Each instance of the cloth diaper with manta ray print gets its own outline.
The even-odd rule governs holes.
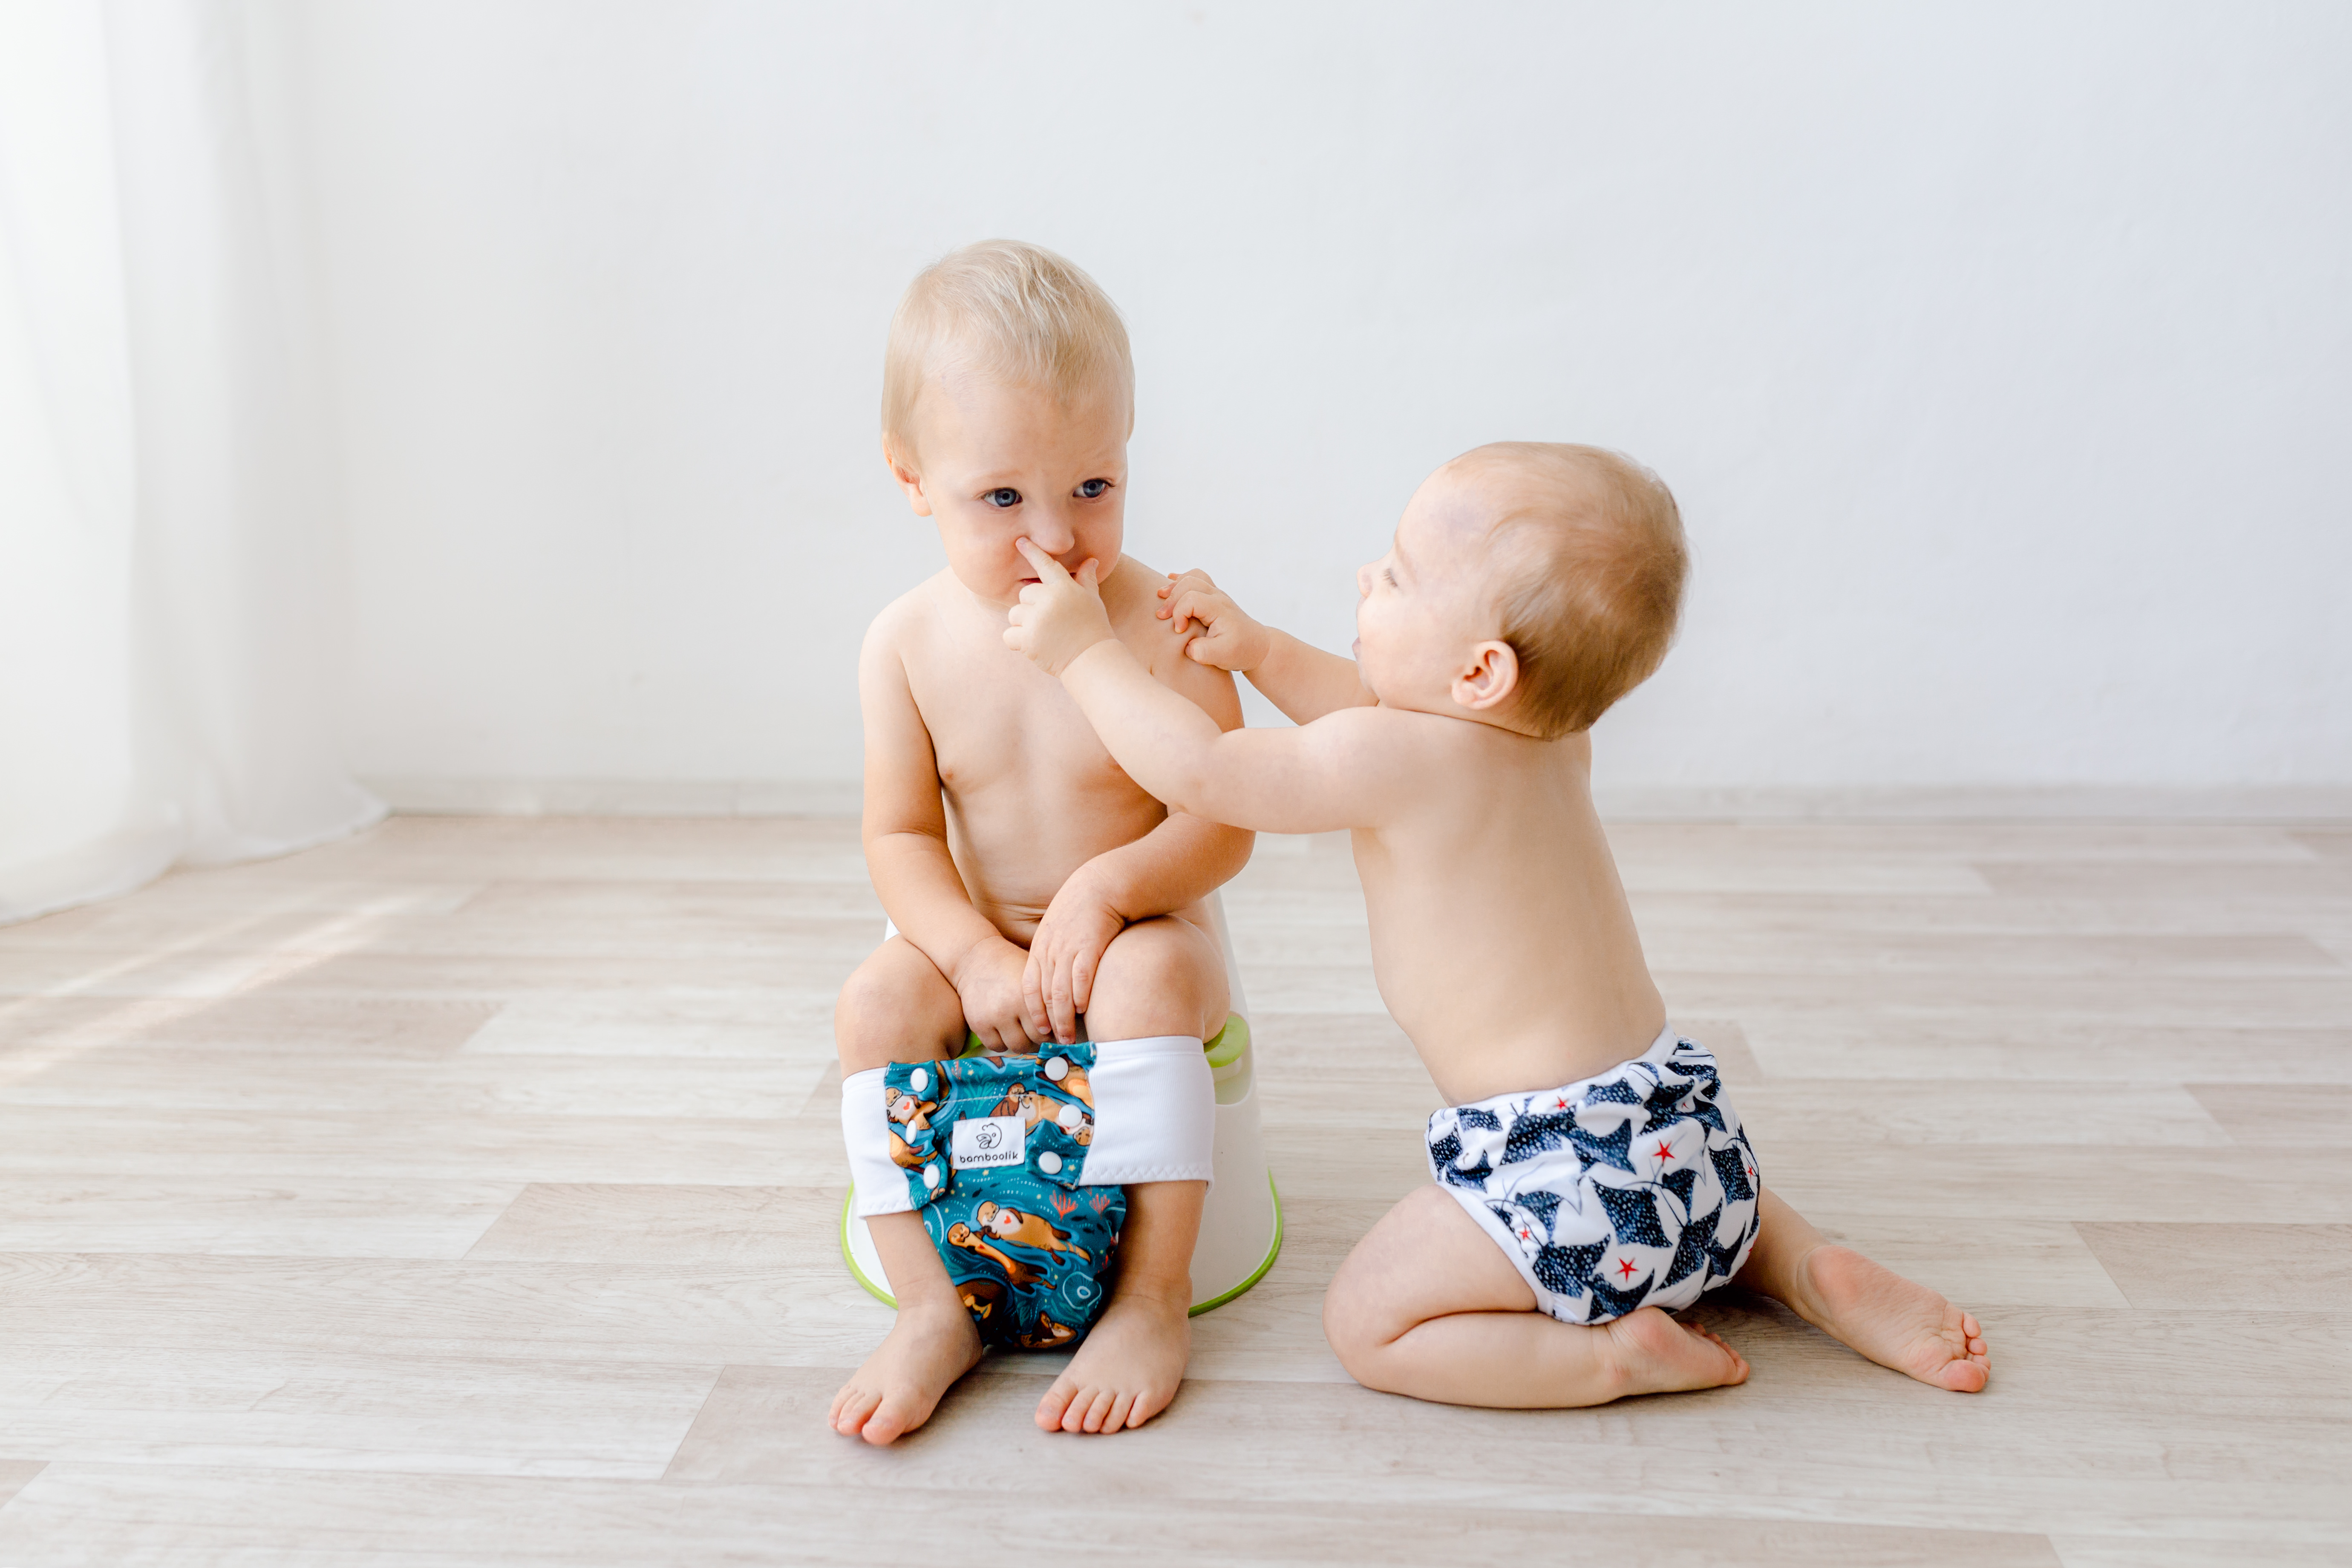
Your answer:
[[[1428,1121],[1427,1147],[1432,1176],[1497,1244],[1535,1293],[1539,1310],[1566,1323],[1600,1324],[1651,1305],[1675,1311],[1731,1279],[1743,1265],[1759,1232],[1757,1162],[1738,1119],[1725,1100],[1712,1053],[1666,1028],[1643,1054],[1595,1077],[1550,1091],[1507,1094],[1436,1111]]]

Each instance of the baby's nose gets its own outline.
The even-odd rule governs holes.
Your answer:
[[[1076,531],[1067,519],[1047,510],[1040,509],[1040,514],[1030,519],[1030,537],[1034,544],[1042,551],[1058,557],[1072,550],[1076,544]]]

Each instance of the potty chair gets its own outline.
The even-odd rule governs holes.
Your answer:
[[[1281,1244],[1282,1224],[1277,1194],[1263,1152],[1259,1106],[1254,1092],[1254,1060],[1244,995],[1221,897],[1213,895],[1208,909],[1227,971],[1232,1010],[1223,1029],[1204,1046],[1215,1089],[1214,1178],[1206,1198],[1200,1234],[1190,1267],[1195,1297],[1190,1311],[1196,1316],[1235,1299],[1255,1285],[1274,1264]],[[854,1213],[854,1189],[845,1196],[841,1223],[841,1248],[851,1274],[865,1289],[887,1304],[896,1307],[865,1221]],[[974,1038],[965,1055],[982,1054]]]

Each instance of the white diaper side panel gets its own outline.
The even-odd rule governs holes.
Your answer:
[[[851,1075],[843,1081],[843,1129],[853,1177],[856,1214],[861,1217],[912,1210],[907,1174],[889,1157],[889,1124],[883,1092],[887,1068],[876,1068]]]
[[[1216,1110],[1213,1077],[1199,1037],[1169,1036],[1097,1042],[1090,1079],[1095,1121],[1094,1138],[1086,1160],[1082,1185],[1117,1185],[1176,1180],[1213,1181]]]

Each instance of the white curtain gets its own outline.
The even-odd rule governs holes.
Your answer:
[[[301,183],[279,59],[290,12],[227,0],[0,0],[0,923],[131,889],[176,863],[213,863],[282,853],[355,830],[383,813],[343,769],[335,737],[342,577],[298,195]]]

